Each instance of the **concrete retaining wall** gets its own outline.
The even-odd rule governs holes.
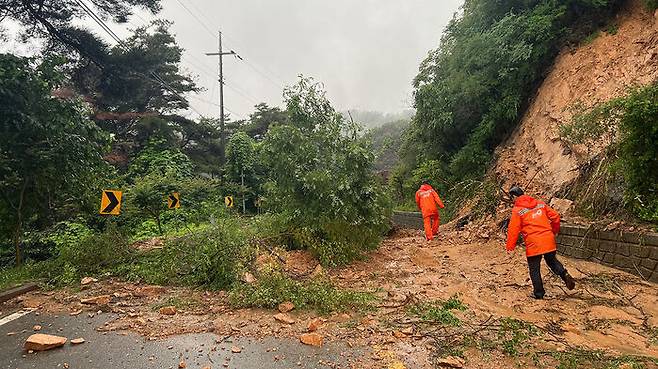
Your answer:
[[[658,233],[639,233],[619,231],[607,231],[595,230],[587,227],[563,224],[560,233],[557,238],[559,253],[566,256],[593,261],[637,275],[641,275],[645,279],[658,283]],[[419,212],[394,212],[392,220],[397,227],[416,229],[423,229],[423,220]]]
[[[653,282],[658,282],[658,233],[638,233],[619,231],[608,231],[594,230],[586,227],[569,225],[563,225],[557,239],[559,253],[570,257],[595,261],[642,277]]]
[[[394,225],[401,228],[416,229],[422,229],[424,228],[422,215],[418,212],[402,212],[396,211],[393,213],[392,220]]]

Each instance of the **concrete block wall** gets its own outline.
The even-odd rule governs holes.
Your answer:
[[[397,227],[403,228],[414,229],[423,229],[423,220],[422,215],[418,212],[404,212],[396,211],[393,213],[392,220],[393,224]]]
[[[587,227],[570,225],[563,225],[557,238],[558,246],[558,253],[575,258],[595,261],[642,277],[653,282],[658,282],[658,233],[640,233],[620,231],[611,231],[595,230]]]

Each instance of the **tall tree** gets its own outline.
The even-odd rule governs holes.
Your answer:
[[[87,15],[78,0],[1,0],[0,5],[0,19],[8,17],[17,21],[23,26],[24,31],[23,35],[25,39],[37,37],[44,37],[63,44],[76,50],[83,54],[87,53],[86,42],[89,33],[81,32],[79,28],[72,26],[75,20],[84,19]],[[89,0],[102,19],[110,19],[120,23],[125,23],[135,7],[145,9],[155,14],[161,9],[160,0]]]
[[[289,119],[287,112],[283,111],[277,107],[270,107],[265,103],[261,103],[255,106],[255,112],[250,115],[249,122],[245,125],[244,130],[250,137],[260,139],[264,138],[265,135],[270,127],[275,124],[284,124],[288,123]]]

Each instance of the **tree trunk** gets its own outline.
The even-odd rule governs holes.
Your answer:
[[[158,229],[160,235],[163,235],[163,229],[162,231],[161,221],[159,215],[158,213],[158,215],[154,215],[154,216]]]
[[[21,265],[22,261],[20,246],[20,242],[21,238],[23,217],[23,210],[25,193],[28,181],[26,179],[23,184],[19,197],[19,203],[17,209],[16,207],[17,217],[16,226],[13,240],[15,249],[16,264],[17,266]]]

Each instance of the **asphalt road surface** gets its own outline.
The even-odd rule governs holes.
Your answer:
[[[237,369],[286,368],[350,368],[349,361],[362,354],[352,348],[329,343],[320,348],[304,346],[296,340],[271,338],[260,340],[241,338],[225,338],[212,334],[192,334],[176,336],[165,339],[150,340],[130,332],[99,332],[95,329],[115,317],[111,314],[102,313],[91,318],[84,313],[77,316],[56,316],[32,312],[7,322],[8,312],[0,317],[0,368],[14,369],[45,368],[95,369],[126,368],[136,369],[145,368],[179,368],[179,363],[184,362],[187,368],[233,368]],[[44,352],[28,353],[23,350],[23,343],[33,332],[34,325],[42,325],[41,333],[63,336],[71,339],[80,337],[85,339],[85,344],[73,345],[68,342],[65,346]],[[241,347],[241,353],[230,352],[233,346]]]

